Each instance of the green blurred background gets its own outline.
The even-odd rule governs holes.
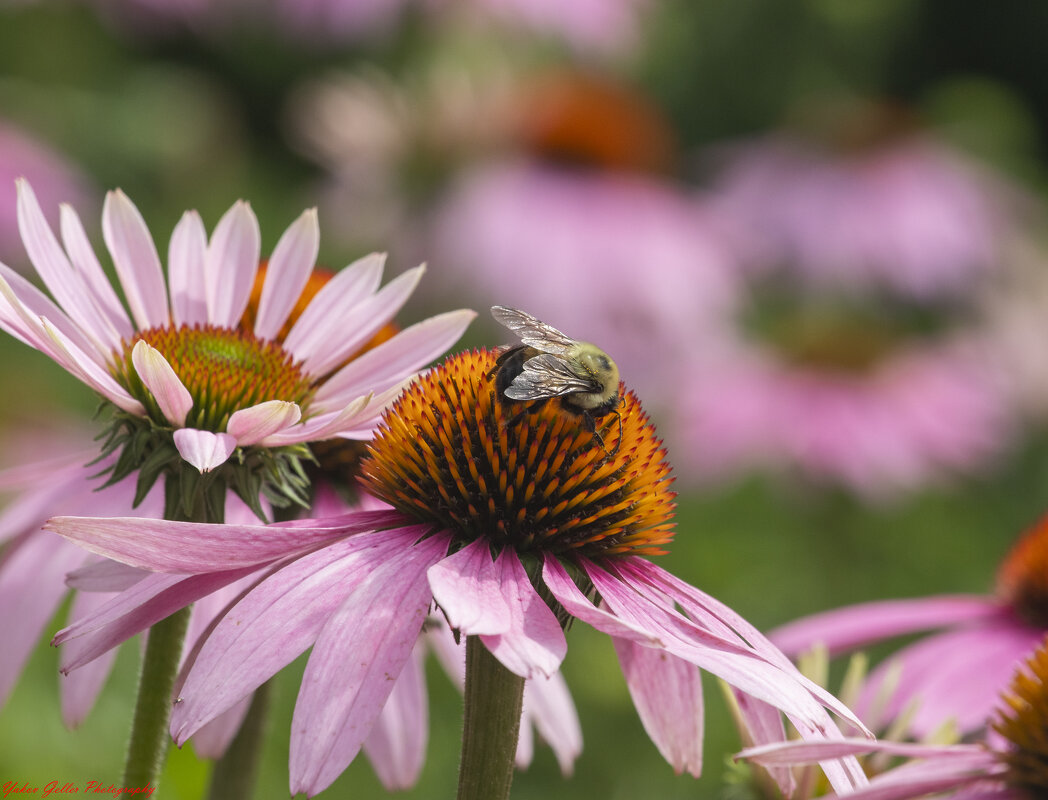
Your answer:
[[[185,208],[197,208],[210,228],[237,197],[249,199],[261,222],[264,252],[305,206],[321,204],[323,264],[344,265],[373,247],[388,249],[394,275],[425,256],[425,241],[407,241],[324,218],[323,166],[296,145],[293,97],[307,81],[335,70],[380,70],[395,83],[448,63],[482,74],[496,52],[519,74],[555,65],[582,65],[630,83],[666,116],[685,165],[701,165],[704,148],[775,130],[803,100],[843,94],[892,98],[913,107],[939,135],[1040,202],[1048,137],[1048,5],[1020,2],[773,0],[651,0],[642,6],[636,39],[626,46],[588,50],[543,33],[472,25],[469,4],[459,4],[453,23],[409,10],[383,31],[342,37],[287,31],[264,20],[268,11],[231,11],[230,19],[169,15],[132,3],[36,1],[0,7],[0,117],[75,165],[86,205],[79,208],[98,246],[102,192],[120,186],[138,204],[164,253],[167,236]],[[709,485],[682,479],[677,539],[662,565],[721,599],[763,629],[836,605],[880,598],[991,590],[995,566],[1012,541],[1048,507],[1048,452],[1039,418],[1022,411],[1021,431],[1002,456],[965,474],[873,504],[846,490],[786,474],[748,474]],[[548,749],[539,746],[534,764],[515,778],[515,798],[663,798],[746,797],[747,788],[728,784],[725,763],[739,745],[716,686],[709,680],[705,775],[700,779],[675,776],[642,731],[607,639],[577,624],[570,632],[564,671],[578,707],[585,744],[572,778],[562,778]],[[0,715],[0,782],[119,782],[137,666],[137,646],[124,646],[113,676],[85,724],[67,732],[58,718],[57,653],[42,642]],[[96,398],[39,353],[0,337],[0,435],[71,419],[89,426]],[[427,764],[410,798],[449,797],[454,790],[461,717],[459,696],[434,663],[430,663],[431,729]],[[279,676],[257,798],[287,797],[287,733],[303,658]],[[470,146],[422,153],[404,192],[409,230],[415,209],[439,202],[441,182],[471,158]],[[453,306],[480,306],[465,284],[441,282],[443,264],[431,262],[430,274],[403,317],[406,323]],[[158,796],[175,800],[201,797],[210,768],[187,749],[172,752]],[[365,759],[359,758],[324,796],[367,798],[384,794]],[[492,345],[504,338],[482,318],[463,343]],[[701,186],[702,166],[684,166],[680,179]],[[13,265],[25,258],[10,244],[0,258]],[[688,445],[666,434],[670,457]],[[1044,353],[1043,339],[1030,338],[1029,349]]]

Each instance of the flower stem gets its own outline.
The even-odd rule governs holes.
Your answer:
[[[190,614],[188,606],[152,626],[149,632],[140,681],[123,780],[124,787],[155,786],[169,742],[168,724],[172,702],[172,694]]]
[[[466,663],[464,727],[457,800],[506,800],[509,796],[521,716],[524,679],[510,672],[492,655],[477,637],[470,635],[467,639]]]
[[[255,692],[247,714],[238,732],[226,752],[216,763],[212,772],[208,796],[209,800],[225,800],[229,798],[247,798],[252,796],[258,767],[269,702],[270,684],[265,682]]]

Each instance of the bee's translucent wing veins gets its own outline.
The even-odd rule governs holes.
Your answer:
[[[558,330],[521,310],[500,306],[493,306],[490,311],[495,320],[518,335],[523,344],[545,352],[557,355],[566,355],[577,343]]]
[[[602,387],[597,381],[574,370],[568,362],[553,355],[543,354],[532,358],[525,362],[523,370],[505,391],[506,397],[515,400],[533,400],[561,396],[577,392],[590,392],[599,391]]]

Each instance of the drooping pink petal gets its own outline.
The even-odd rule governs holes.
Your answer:
[[[257,218],[247,202],[237,201],[221,218],[212,235],[205,257],[205,281],[209,322],[222,327],[235,327],[247,306],[259,264],[261,245],[261,236]]]
[[[422,533],[418,526],[395,531],[367,534],[338,541],[278,569],[252,589],[218,621],[195,656],[179,692],[180,700],[172,712],[171,733],[179,745],[215,716],[234,705],[313,644],[328,619],[365,576],[406,548]]]
[[[335,370],[349,357],[359,349],[396,315],[416,287],[424,272],[424,267],[419,266],[403,273],[376,293],[349,309],[344,317],[334,317],[322,321],[316,332],[324,343],[324,347],[316,349],[304,359],[303,368],[308,374],[323,375]]]
[[[743,742],[751,747],[767,743],[779,743],[788,740],[782,716],[776,708],[737,690],[731,690],[731,695],[740,718],[738,722],[742,727]],[[792,797],[796,789],[797,782],[792,769],[783,765],[764,765],[766,769],[785,797]]]
[[[79,217],[74,209],[65,203],[60,208],[60,226],[63,243],[72,263],[91,293],[93,302],[108,321],[117,337],[110,345],[114,350],[119,347],[121,339],[130,340],[134,330],[130,319],[118,297],[109,278],[104,271],[87,236]]]
[[[685,771],[698,778],[702,769],[703,721],[703,700],[700,674],[697,667],[663,651],[640,645],[628,640],[612,638],[635,707],[647,733],[668,763],[672,765],[677,775]]]
[[[237,446],[236,438],[228,434],[190,428],[180,428],[173,433],[174,443],[183,459],[204,474],[226,462]]]
[[[887,638],[939,627],[984,620],[1001,614],[1001,606],[990,598],[976,595],[953,595],[904,600],[880,601],[860,604],[810,616],[775,629],[769,635],[772,641],[788,655],[797,655],[819,643],[825,645],[832,655],[866,645]]]
[[[140,379],[153,396],[167,421],[174,426],[181,426],[185,424],[186,416],[193,406],[193,398],[161,352],[140,339],[132,349],[132,362]]]
[[[63,658],[63,670],[74,670],[97,658],[124,641],[193,602],[255,571],[255,566],[190,576],[166,574],[152,574],[128,589],[114,596],[93,612],[58,632],[52,640],[52,645],[65,645],[66,651]]]
[[[266,437],[260,444],[267,447],[273,447],[311,441],[316,441],[344,436],[356,431],[363,425],[373,426],[377,423],[386,407],[398,397],[402,390],[401,384],[382,392],[358,398],[350,403],[343,410],[333,413],[322,413],[301,424]]]
[[[385,789],[391,792],[409,789],[416,784],[424,763],[428,736],[428,702],[423,665],[425,648],[416,642],[412,655],[407,661],[363,746],[364,751]]]
[[[112,257],[123,290],[137,328],[141,330],[166,325],[169,320],[168,303],[162,268],[153,239],[139,211],[121,190],[108,192],[104,203],[102,220],[103,236]]]
[[[564,775],[571,776],[574,762],[582,750],[582,732],[575,706],[562,673],[556,672],[548,678],[537,676],[525,682],[523,705],[524,720],[532,722],[540,735],[550,746]],[[520,754],[518,749],[517,762],[520,765]]]
[[[92,295],[82,276],[76,272],[47,222],[30,186],[24,178],[16,182],[18,188],[17,211],[19,229],[28,254],[42,280],[63,310],[80,328],[99,350],[103,351],[119,343],[119,337],[107,318],[92,301]]]
[[[306,211],[287,229],[278,242],[268,263],[254,328],[255,335],[263,339],[273,339],[283,326],[307,282],[315,264],[319,250],[319,231],[316,208]]]
[[[499,572],[499,586],[509,611],[510,626],[506,631],[490,635],[480,634],[481,641],[496,658],[510,671],[525,678],[540,676],[548,677],[557,671],[567,651],[567,643],[562,629],[554,614],[535,590],[514,549],[505,547],[496,560],[495,567]]]
[[[436,564],[429,570],[428,577],[435,601],[441,608],[451,625],[467,635],[496,634],[508,631],[511,626],[511,611],[504,597],[500,581],[501,570],[496,567],[490,553],[490,546],[486,540],[478,539]]]
[[[845,756],[878,753],[909,758],[941,758],[950,759],[968,769],[973,765],[984,765],[995,760],[983,746],[968,744],[936,745],[855,738],[845,738],[837,740],[813,741],[795,740],[747,748],[737,754],[735,758],[750,760],[762,764],[809,764]]]
[[[328,787],[358,753],[416,642],[432,598],[425,571],[447,554],[447,536],[432,536],[401,552],[363,578],[320,633],[307,666],[293,717],[290,759],[291,793],[302,791],[311,796]]]
[[[320,289],[292,327],[284,342],[284,349],[293,354],[297,361],[303,361],[317,350],[327,347],[331,320],[346,320],[350,310],[374,293],[380,283],[386,254],[373,253],[354,262],[339,272]]]
[[[331,407],[341,407],[355,398],[372,391],[383,389],[402,380],[405,375],[415,372],[445,352],[457,341],[476,314],[470,310],[459,310],[438,315],[415,324],[397,334],[391,339],[353,359],[326,381],[318,390],[314,398],[314,406],[322,410]]]
[[[67,591],[64,581],[65,573],[83,563],[85,555],[79,548],[50,536],[38,534],[34,532],[11,543],[0,560],[0,606],[4,614],[3,648],[0,654],[0,706],[5,702],[28,657],[40,639],[45,627]]]
[[[148,575],[148,571],[133,567],[108,559],[103,559],[67,573],[66,582],[67,586],[80,592],[97,593],[108,593],[119,592],[129,588]]]
[[[194,211],[186,211],[173,231],[169,244],[168,265],[168,283],[171,300],[172,322],[176,325],[187,325],[206,324],[208,320],[207,297],[205,274],[205,263],[207,248],[207,234],[201,217]]]
[[[78,727],[93,707],[100,691],[110,673],[117,654],[115,647],[99,657],[75,670],[70,667],[70,652],[64,647],[60,654],[60,685],[62,720],[70,730]],[[70,620],[83,619],[93,614],[112,599],[111,593],[78,591],[74,596],[70,614]]]
[[[403,518],[394,511],[353,512],[331,520],[302,520],[272,525],[206,524],[128,517],[119,518],[57,517],[48,521],[45,527],[75,542],[87,550],[149,571],[188,574],[218,572],[239,567],[264,565],[279,559],[306,552],[330,541],[401,522]]]
[[[267,437],[286,430],[299,422],[302,416],[301,409],[297,403],[278,400],[271,400],[234,412],[228,422],[226,432],[234,438],[238,446],[247,447],[258,443]]]

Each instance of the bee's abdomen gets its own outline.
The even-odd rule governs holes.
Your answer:
[[[508,399],[505,394],[506,390],[523,371],[525,362],[539,353],[533,348],[523,345],[517,345],[506,350],[499,356],[492,371],[495,378],[495,386],[497,397],[503,400]]]

